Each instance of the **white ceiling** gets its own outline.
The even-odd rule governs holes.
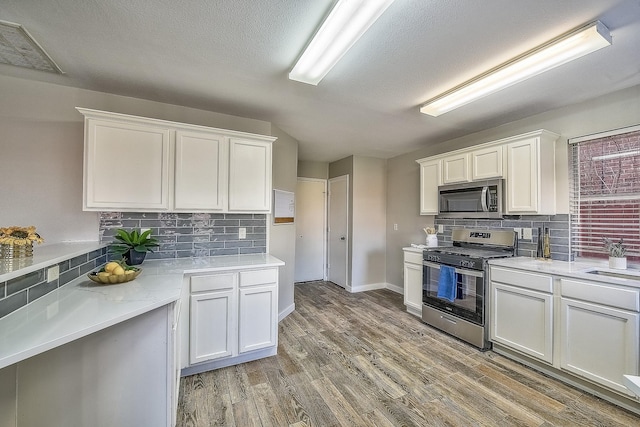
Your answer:
[[[0,64],[0,74],[107,92],[269,121],[299,141],[299,157],[303,160],[332,161],[352,154],[388,158],[439,142],[640,84],[640,0],[396,0],[317,87],[289,80],[286,75],[335,0],[0,0],[0,20],[22,24],[67,74],[57,75]],[[420,114],[418,106],[426,100],[482,72],[571,29],[599,18],[612,32],[613,45],[517,85],[436,118]]]

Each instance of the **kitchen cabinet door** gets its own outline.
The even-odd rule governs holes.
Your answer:
[[[176,131],[175,178],[174,206],[176,210],[203,211],[221,211],[226,208],[227,196],[227,157],[228,145],[224,135],[213,133],[186,131]]]
[[[423,279],[422,252],[417,253],[409,251],[404,251],[404,303],[408,312],[417,316],[421,317],[422,313],[422,291],[423,287],[422,283]]]
[[[465,182],[469,181],[469,153],[464,153],[446,157],[442,161],[442,184],[449,184]]]
[[[471,154],[471,164],[472,174],[471,178],[473,181],[499,178],[503,178],[503,158],[502,153],[503,147],[500,145],[472,151]]]
[[[547,214],[552,215],[556,213],[555,165],[555,142],[558,136],[547,131],[543,131],[535,135],[531,135],[507,144],[506,210],[508,214]]]
[[[553,360],[553,295],[528,289],[524,289],[491,281],[491,289],[490,334],[491,340],[542,361],[551,364]]]
[[[236,288],[217,291],[192,294],[190,298],[189,359],[191,364],[218,359],[235,355],[237,346],[236,338],[237,332],[236,322],[237,292]]]
[[[244,211],[269,213],[271,209],[272,165],[272,146],[271,142],[237,138],[229,138],[229,185],[228,208],[230,212],[240,212]]]
[[[169,196],[170,176],[170,155],[172,134],[169,128],[153,124],[132,123],[125,121],[104,120],[96,118],[85,118],[84,196],[84,211],[102,211],[107,210],[126,211],[150,210],[155,211],[168,210],[170,206]]]
[[[438,211],[438,187],[441,183],[441,177],[440,170],[441,160],[427,160],[418,162],[420,165],[420,215],[437,215]]]
[[[633,312],[575,300],[568,298],[561,298],[561,347],[560,362],[561,368],[598,384],[628,395],[634,396],[623,384],[623,375],[639,375],[639,322],[640,314]]]
[[[239,353],[244,353],[269,347],[273,347],[277,345],[277,328],[278,318],[277,299],[278,301],[277,285],[273,284],[271,285],[240,288],[239,295]]]

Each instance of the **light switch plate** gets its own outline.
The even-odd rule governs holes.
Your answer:
[[[53,282],[53,281],[58,279],[59,277],[59,267],[60,266],[56,265],[51,267],[47,270],[47,282]]]
[[[438,233],[442,233],[444,232],[444,228],[442,224],[439,224],[438,227]]]
[[[526,240],[532,240],[532,229],[530,228],[523,228],[522,238]]]
[[[242,227],[240,228],[239,229],[239,239],[246,239],[246,228]]]

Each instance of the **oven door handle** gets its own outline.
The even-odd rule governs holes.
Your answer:
[[[459,268],[455,268],[455,272],[459,274],[464,275],[478,277],[483,277],[483,272],[481,271],[472,270]],[[427,261],[423,261],[423,266],[424,266],[436,269],[440,269],[441,265],[439,264]]]

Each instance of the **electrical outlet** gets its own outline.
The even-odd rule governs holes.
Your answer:
[[[532,240],[532,229],[530,228],[523,228],[522,236],[523,236],[522,238],[526,240]]]
[[[443,233],[444,231],[444,226],[441,224],[439,224],[438,227],[438,233]]]
[[[141,229],[141,234],[149,230],[152,230],[149,228],[141,228],[140,231]]]
[[[242,227],[238,229],[239,233],[239,239],[246,239],[246,228]]]
[[[394,223],[393,226],[394,231],[397,231],[398,229],[398,224]]]
[[[53,281],[58,279],[59,277],[59,267],[60,266],[56,265],[51,267],[47,270],[47,282],[53,282]]]

